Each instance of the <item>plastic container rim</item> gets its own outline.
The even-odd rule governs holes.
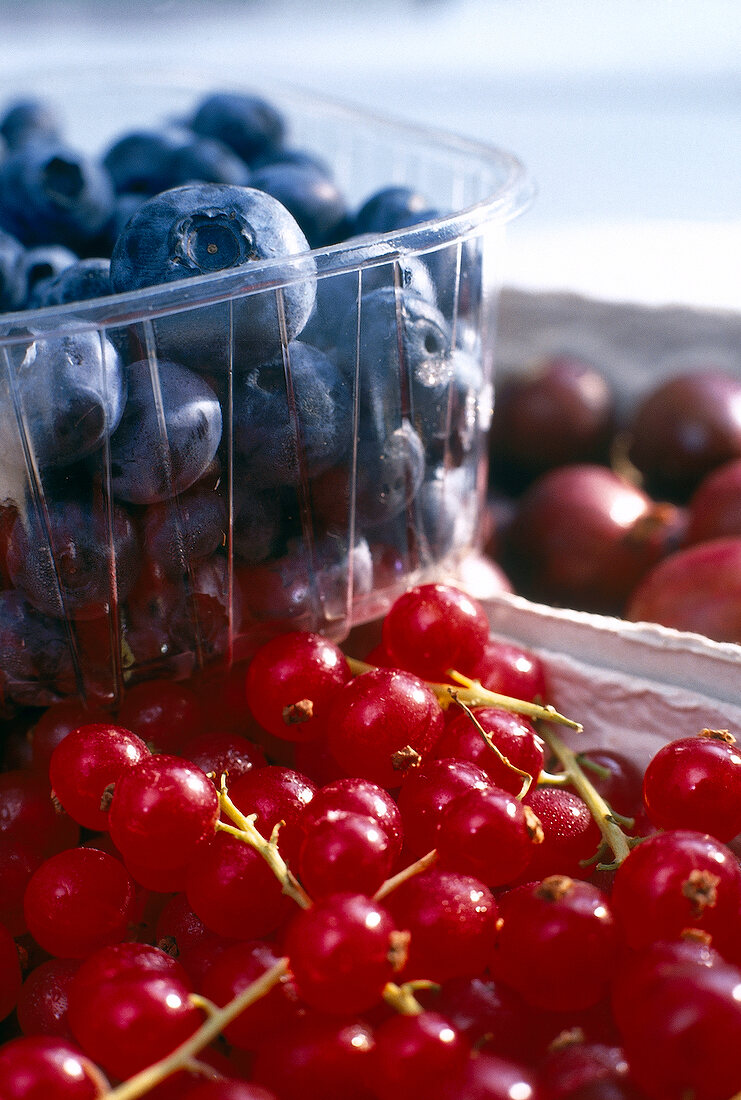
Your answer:
[[[323,248],[248,263],[233,269],[192,277],[87,301],[7,313],[0,316],[0,346],[26,343],[36,328],[52,336],[55,327],[79,331],[140,323],[203,306],[227,303],[234,298],[286,287],[309,278],[326,278],[400,260],[406,256],[430,252],[470,237],[486,226],[507,224],[529,206],[535,194],[534,183],[520,158],[506,150],[438,128],[420,126],[290,85],[272,83],[260,85],[258,95],[293,101],[305,114],[308,108],[346,120],[347,124],[374,126],[398,137],[408,136],[411,140],[496,170],[504,181],[485,198],[453,212],[389,234],[369,234]],[[172,81],[161,71],[152,80],[130,82],[130,87],[161,86],[194,93],[214,86],[214,76],[203,74],[185,87],[182,80]],[[46,75],[53,80],[74,78],[67,70]],[[222,91],[249,90],[232,85]]]

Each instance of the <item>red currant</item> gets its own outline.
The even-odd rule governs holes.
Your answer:
[[[407,672],[379,668],[361,675],[343,687],[336,695],[327,722],[329,749],[348,774],[360,776],[387,788],[399,787],[406,771],[422,762],[433,750],[443,728],[443,712],[435,696],[417,677]]]
[[[149,756],[150,752],[144,741],[128,730],[111,724],[98,723],[81,726],[69,733],[52,752],[49,770],[50,780],[56,796],[73,819],[86,828],[105,831],[108,827],[108,807],[110,800],[105,798],[107,790],[118,780],[125,770]]]
[[[390,657],[398,666],[427,680],[444,681],[452,668],[468,676],[481,659],[489,634],[488,620],[480,604],[460,590],[444,584],[427,584],[411,589],[397,599],[387,614],[382,627],[383,644]]]
[[[405,951],[391,915],[384,906],[360,894],[336,894],[319,901],[296,916],[288,927],[285,946],[300,997],[314,1009],[333,1014],[351,1014],[369,1009],[377,1003],[387,982],[391,980],[404,963]]]
[[[664,829],[683,828],[708,833],[725,843],[741,832],[741,755],[734,738],[725,731],[708,731],[703,735],[672,741],[659,750],[649,763],[643,780],[643,794],[650,820],[658,827]]]
[[[336,645],[319,635],[305,632],[293,632],[273,638],[259,649],[249,665],[246,684],[247,699],[253,716],[264,728],[277,737],[292,741],[312,740],[321,736],[325,727],[327,711],[336,690],[351,679],[351,672],[343,653]]]
[[[75,1044],[63,1039],[49,1036],[30,1036],[12,1040],[0,1048],[0,1096],[5,1100],[64,1100],[98,1100],[109,1092],[108,1083],[100,1070]]]

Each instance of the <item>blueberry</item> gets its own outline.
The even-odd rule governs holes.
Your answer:
[[[221,409],[214,391],[204,378],[175,363],[160,360],[156,367],[148,361],[139,361],[128,367],[128,398],[120,424],[110,441],[111,480],[114,496],[138,504],[149,504],[164,500],[188,489],[204,474],[216,454],[222,431]]]
[[[270,164],[253,171],[251,183],[253,187],[263,190],[277,199],[290,211],[303,231],[311,247],[316,248],[338,242],[345,235],[348,213],[344,196],[330,175],[311,165],[281,162]]]
[[[7,562],[9,574],[14,585],[37,610],[54,618],[93,619],[109,614],[116,601],[124,600],[134,584],[140,565],[140,552],[132,520],[121,507],[115,506],[110,510],[101,498],[79,498],[47,500],[43,515],[31,509],[17,518],[8,539]]]
[[[9,106],[0,120],[0,134],[11,150],[19,148],[31,142],[51,142],[59,140],[61,133],[61,123],[53,106],[46,101],[38,98],[30,98],[15,102]]]
[[[43,143],[29,145],[7,158],[0,166],[0,226],[13,233],[26,245],[60,244],[83,253],[88,245],[100,232],[111,214],[113,203],[113,189],[109,175],[96,160],[64,147]]]
[[[286,356],[235,376],[233,395],[234,448],[252,484],[263,488],[273,485],[297,485],[301,479],[314,477],[337,462],[346,453],[351,440],[352,418],[352,388],[322,351],[295,340],[286,348]]]
[[[399,412],[406,409],[418,434],[424,440],[444,429],[447,412],[447,394],[453,371],[451,360],[451,333],[442,313],[427,300],[407,291],[398,292],[393,288],[382,287],[362,296],[360,306],[360,332],[358,340],[356,311],[352,309],[343,324],[337,351],[340,368],[350,377],[357,369],[360,382],[361,423],[374,421],[373,434],[382,439],[381,420],[398,423]]]
[[[364,423],[361,419],[359,427],[360,436],[357,448],[354,482],[352,464],[347,461],[328,470],[313,480],[310,487],[312,506],[318,520],[333,532],[348,529],[352,520],[360,530],[372,529],[396,517],[410,505],[422,485],[425,474],[425,453],[421,440],[408,421],[402,420],[398,427],[385,430],[383,424]]]
[[[132,217],[148,197],[140,193],[127,192],[115,195],[110,216],[92,246],[93,250],[104,256],[110,256],[117,240]]]
[[[79,259],[72,250],[62,246],[50,244],[32,247],[26,250],[24,264],[27,289],[28,308],[33,308],[35,288],[41,281],[53,278]]]
[[[333,177],[332,168],[328,161],[312,150],[289,147],[284,146],[252,159],[251,168],[255,171],[269,165],[288,164],[314,168],[329,178]]]
[[[317,279],[315,308],[301,335],[309,342],[326,349],[336,347],[345,321],[352,314],[353,321],[357,319],[357,306],[359,291],[358,272],[343,272],[338,274]],[[426,264],[414,255],[406,255],[391,263],[370,263],[362,269],[361,276],[360,293],[364,296],[372,291],[384,288],[390,290],[397,287],[424,299],[432,305],[436,305],[436,289]],[[371,260],[374,249],[369,248],[357,256],[360,263],[364,258]]]
[[[235,558],[246,565],[254,565],[267,559],[273,555],[279,542],[282,524],[280,496],[273,491],[266,491],[255,488],[248,478],[236,477],[234,487],[233,545]]]
[[[112,294],[110,278],[110,262],[103,258],[89,258],[76,261],[55,275],[39,281],[29,300],[29,307],[34,308],[91,300]]]
[[[26,299],[25,248],[14,236],[0,229],[0,312],[7,312],[23,308]]]
[[[372,527],[401,513],[415,497],[423,482],[425,467],[424,449],[421,440],[407,420],[384,437],[366,436],[359,444],[355,501],[357,520],[360,526]]]
[[[0,694],[4,701],[9,700],[21,706],[46,706],[75,691],[76,683],[70,643],[64,623],[42,614],[29,604],[19,592],[12,590],[0,591]]]
[[[475,536],[476,522],[476,509],[467,503],[476,501],[475,473],[464,467],[451,470],[438,467],[428,470],[424,481],[415,498],[410,515],[399,516],[392,522],[373,530],[373,537],[388,548],[396,549],[408,569],[427,568],[439,562],[456,550],[470,545]]]
[[[125,399],[125,381],[119,356],[111,342],[97,332],[56,329],[52,335],[38,329],[31,344],[11,346],[10,356],[14,366],[18,396],[29,444],[39,468],[69,465],[99,449],[121,421]]]
[[[241,597],[238,587],[230,583],[230,570],[226,558],[218,553],[194,563],[191,577],[184,596],[176,605],[168,625],[171,644],[176,650],[183,652],[192,651],[196,656],[199,665],[224,655],[227,651],[233,634],[239,633],[242,616]]]
[[[373,562],[368,542],[363,538],[356,539],[352,545],[341,535],[327,535],[315,540],[310,546],[303,540],[292,540],[285,554],[271,561],[239,571],[238,584],[246,612],[255,619],[298,629],[312,629],[322,623],[345,621],[351,601],[371,593],[373,585]]]
[[[215,184],[194,184],[172,189],[146,201],[132,217],[116,243],[111,260],[111,278],[115,291],[126,291],[203,274],[215,273],[260,260],[293,257],[271,272],[276,280],[287,277],[291,280],[280,292],[283,310],[279,313],[276,290],[249,294],[230,303],[208,306],[154,321],[160,355],[199,369],[222,372],[266,361],[279,352],[282,336],[290,340],[300,333],[313,307],[315,292],[315,263],[309,255],[300,263],[296,257],[308,251],[308,243],[292,215],[273,197],[252,188]]]
[[[224,498],[212,488],[197,486],[179,495],[176,500],[152,504],[146,508],[141,520],[144,552],[148,559],[159,564],[167,576],[184,575],[194,561],[207,557],[226,544],[227,510]]]
[[[224,143],[216,139],[203,137],[191,134],[172,155],[170,166],[170,187],[196,181],[244,186],[250,183],[250,170],[242,159]]]
[[[248,164],[257,157],[266,155],[282,146],[285,130],[285,122],[281,113],[274,105],[257,95],[245,93],[216,92],[207,96],[199,103],[190,123],[192,129],[202,136],[218,139],[235,151]]]
[[[171,166],[173,153],[183,144],[183,138],[178,130],[137,130],[118,137],[103,154],[102,162],[109,174],[117,193],[136,193],[151,197],[173,185]]]
[[[239,632],[242,616],[240,590],[230,580],[228,562],[222,554],[216,554],[194,563],[188,577],[173,581],[148,563],[124,607],[122,615],[122,643],[129,677],[157,674],[182,678],[193,673],[196,668],[226,652],[234,635]]]
[[[403,186],[390,186],[375,192],[367,199],[356,213],[353,222],[353,234],[358,235],[366,233],[386,233],[411,226],[436,216],[437,211],[423,194],[411,188]]]

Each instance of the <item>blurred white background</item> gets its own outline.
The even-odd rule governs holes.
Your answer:
[[[279,78],[423,124],[438,125],[519,153],[536,179],[539,193],[534,205],[512,228],[508,282],[527,287],[569,289],[607,297],[741,309],[741,2],[737,0],[245,0],[87,0],[0,0],[0,65],[6,75],[31,73],[53,65],[109,65],[131,76],[159,65],[178,68],[185,80],[192,68],[210,68],[216,84],[259,87],[262,80]]]

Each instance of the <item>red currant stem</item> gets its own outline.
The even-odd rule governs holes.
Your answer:
[[[384,881],[373,896],[373,900],[378,901],[382,900],[395,890],[399,886],[416,875],[425,871],[437,861],[438,856],[437,849],[432,850],[393,876]]]
[[[546,771],[541,771],[537,779],[537,785],[550,786],[558,787],[568,785],[571,781],[569,776],[564,772],[554,773]]]
[[[454,702],[462,708],[472,722],[490,750],[494,752],[497,757],[506,768],[521,779],[521,788],[515,797],[520,801],[526,796],[533,782],[533,775],[513,764],[509,759],[499,748],[478,720],[470,707],[459,698],[458,692],[451,692]]]
[[[414,990],[418,988],[431,988],[435,984],[420,980],[407,983],[400,986],[392,982],[387,982],[382,994],[384,1001],[402,1015],[420,1015],[425,1011],[414,995]]]
[[[589,808],[606,844],[612,852],[617,864],[621,863],[630,852],[629,840],[618,823],[609,805],[595,788],[580,765],[578,754],[564,744],[555,732],[545,727],[541,727],[539,732],[561,764],[571,783]]]
[[[610,777],[610,769],[592,760],[583,753],[578,753],[578,764],[585,770],[591,772],[599,778],[606,780]]]
[[[195,1056],[218,1037],[221,1032],[243,1011],[265,995],[284,978],[288,970],[288,958],[282,958],[259,978],[240,992],[236,997],[221,1008],[196,995],[192,1000],[201,1007],[206,1007],[207,1018],[192,1036],[164,1058],[141,1071],[120,1085],[104,1094],[106,1100],[134,1100],[145,1095],[153,1088],[175,1072],[193,1065]]]
[[[451,670],[448,675],[464,688],[463,692],[447,684],[426,681],[427,686],[437,697],[442,709],[447,709],[452,700],[452,692],[456,692],[470,706],[489,706],[508,711],[512,713],[525,715],[536,720],[548,721],[564,725],[579,732],[583,729],[582,725],[562,715],[550,705],[542,705],[493,692],[483,687],[480,683]],[[373,670],[375,666],[348,656],[348,665],[355,676]]]
[[[216,824],[216,830],[226,832],[248,844],[260,854],[281,884],[284,892],[305,909],[311,907],[312,901],[288,867],[280,853],[277,842],[279,826],[273,829],[270,839],[266,840],[254,825],[257,815],[244,816],[229,797],[226,786],[226,778],[222,775],[219,803],[220,807],[233,821],[235,825],[229,825],[219,819]]]

